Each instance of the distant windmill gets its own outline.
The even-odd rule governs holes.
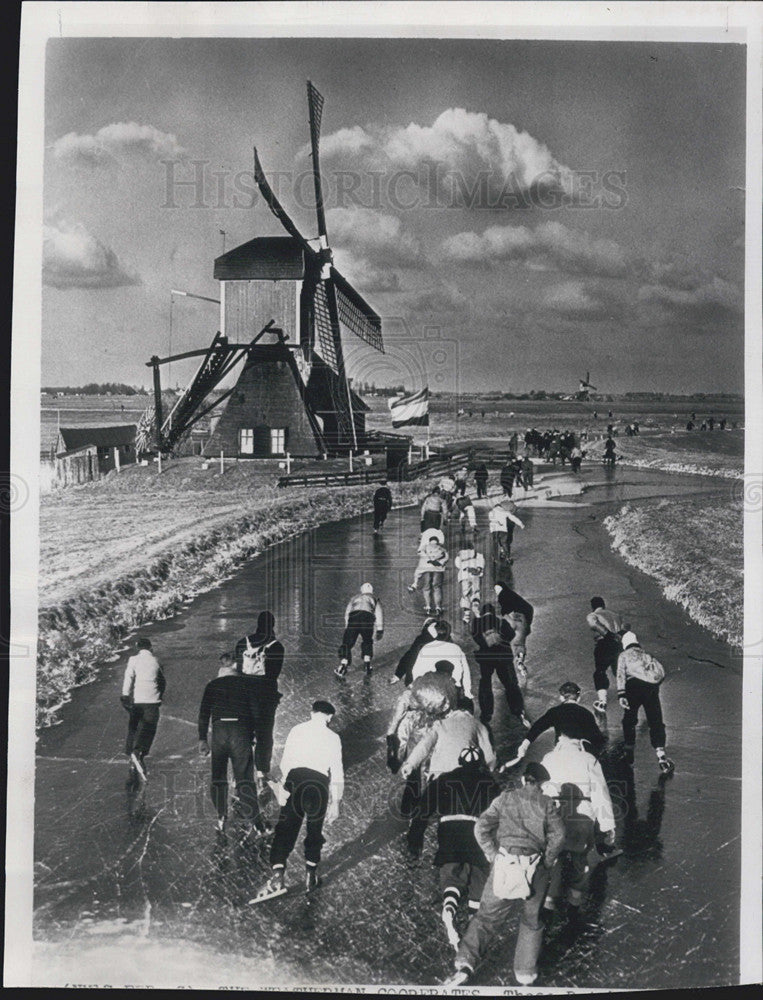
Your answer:
[[[581,401],[588,401],[590,398],[590,390],[597,391],[597,387],[590,383],[590,372],[586,372],[586,378],[579,381],[579,389],[576,398]]]

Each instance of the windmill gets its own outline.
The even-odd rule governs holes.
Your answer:
[[[319,142],[324,99],[309,80],[307,88],[312,165],[316,205],[318,240],[308,240],[302,235],[277,198],[265,176],[256,148],[254,152],[255,180],[262,195],[271,210],[305,254],[306,273],[301,298],[301,318],[300,343],[307,372],[317,355],[337,378],[326,379],[337,416],[339,437],[356,448],[358,443],[353,402],[347,377],[341,338],[341,325],[378,351],[384,352],[380,318],[333,265],[333,256],[328,244],[319,160]]]
[[[576,398],[580,401],[588,401],[590,397],[590,390],[597,391],[597,387],[596,387],[590,383],[590,372],[587,371],[585,379],[580,379],[579,384],[579,389]]]
[[[211,455],[221,450],[238,456],[265,457],[284,453],[312,455],[356,448],[365,436],[364,411],[368,408],[350,388],[342,344],[343,328],[383,354],[381,318],[334,266],[327,235],[319,160],[320,130],[324,100],[309,80],[307,93],[318,237],[309,239],[303,236],[276,196],[265,176],[256,147],[254,151],[255,179],[263,199],[289,235],[282,237],[257,237],[215,259],[214,277],[221,281],[221,313],[223,329],[207,349],[147,362],[154,370],[156,447],[168,451],[187,434],[191,426],[228,398],[228,402],[204,451]],[[163,417],[159,367],[171,361],[203,355],[198,371],[167,417]],[[243,360],[238,382],[211,403],[209,394]]]

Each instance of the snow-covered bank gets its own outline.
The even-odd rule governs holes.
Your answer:
[[[170,533],[152,559],[137,567],[124,560],[118,574],[41,608],[39,617],[37,689],[37,726],[54,725],[59,708],[70,700],[73,689],[95,679],[100,665],[119,650],[128,634],[141,625],[167,618],[178,612],[187,600],[218,585],[246,561],[272,545],[311,528],[370,511],[373,490],[367,486],[317,492],[302,490],[276,493],[249,514],[245,505],[221,522],[200,520],[194,531],[180,524],[174,538]],[[393,487],[396,505],[416,500],[427,488],[426,480]]]
[[[651,433],[628,438],[620,436],[616,438],[616,451],[619,457],[618,464],[638,468],[684,474],[709,476],[732,479],[742,479],[744,467],[744,430],[731,430],[707,432],[695,431],[674,431],[670,433]],[[585,444],[589,461],[600,460],[603,455],[604,437]]]
[[[743,634],[743,554],[742,501],[730,496],[727,502],[709,501],[705,498],[677,499],[673,498],[638,504],[627,504],[603,522],[612,539],[612,546],[627,562],[657,580],[666,598],[682,606],[693,620],[705,627],[715,636],[735,645],[741,645]]]

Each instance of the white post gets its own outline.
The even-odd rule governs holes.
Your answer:
[[[286,455],[286,469],[287,475],[289,475],[291,470],[291,457],[289,452],[287,452]]]
[[[117,445],[114,449],[115,466],[117,473],[121,472],[119,449]]]
[[[351,449],[348,453],[349,457],[349,471],[353,473],[353,455]]]
[[[408,458],[407,460],[409,465],[412,464],[412,443],[409,443],[408,454]]]
[[[162,455],[160,450],[158,453],[158,473],[161,474],[162,472]]]
[[[223,475],[224,473],[224,452],[225,451],[221,450],[220,455],[220,474]]]

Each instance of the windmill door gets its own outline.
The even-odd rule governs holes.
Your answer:
[[[239,455],[243,457],[254,457],[263,458],[268,457],[272,454],[271,445],[271,427],[261,425],[250,428],[242,428],[239,432]]]

